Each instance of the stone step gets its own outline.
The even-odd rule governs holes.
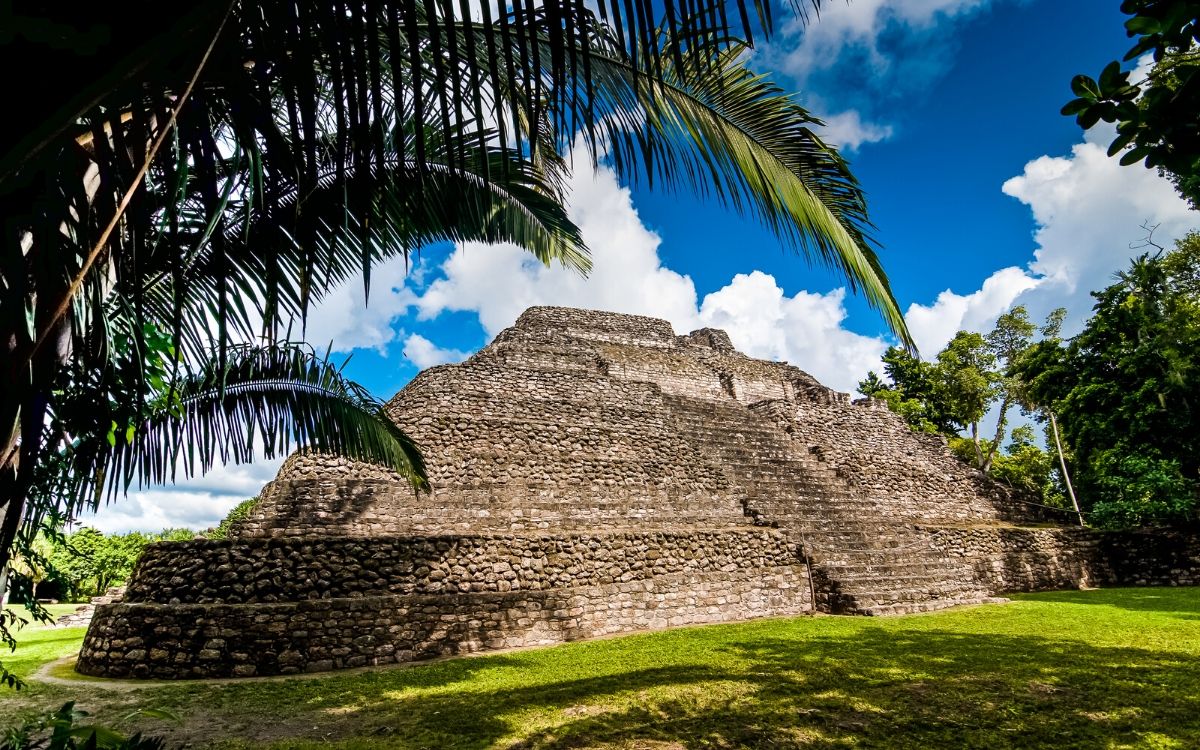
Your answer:
[[[979,586],[965,587],[933,587],[920,591],[908,589],[869,589],[855,590],[839,589],[844,605],[859,610],[884,605],[912,604],[933,601],[958,600],[966,598],[976,599],[990,596],[990,592]]]
[[[859,602],[907,601],[956,595],[966,592],[979,593],[986,589],[973,581],[947,580],[934,580],[915,576],[892,579],[885,576],[869,578],[834,578],[837,584],[837,589],[841,594],[852,597]]]
[[[865,560],[861,558],[843,561],[819,557],[814,552],[814,562],[826,569],[833,578],[842,579],[850,577],[875,575],[882,571],[886,571],[888,575],[926,577],[944,577],[954,575],[970,574],[971,570],[968,566],[949,560],[914,560],[907,558],[899,558],[882,564]]]
[[[859,614],[871,616],[887,616],[911,614],[936,611],[958,606],[1005,603],[1011,600],[1001,597],[983,596],[952,599],[931,600],[917,603],[903,603],[871,606],[858,609]]]

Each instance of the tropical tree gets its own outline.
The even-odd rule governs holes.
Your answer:
[[[1106,289],[1093,293],[1097,303],[1081,334],[1066,342],[1047,340],[1035,346],[1012,369],[1024,382],[1033,399],[1057,415],[1063,439],[1074,455],[1073,474],[1082,506],[1098,525],[1125,526],[1159,523],[1194,523],[1200,497],[1200,409],[1196,396],[1200,387],[1200,237],[1194,233],[1179,241],[1173,251],[1141,256]]]
[[[960,330],[932,362],[922,360],[910,352],[894,346],[883,355],[884,369],[891,383],[885,382],[873,371],[859,385],[859,391],[882,400],[917,431],[942,433],[949,438],[955,451],[986,474],[990,474],[998,458],[1005,456],[1000,451],[1007,431],[1009,411],[1015,406],[1025,407],[1028,401],[1021,379],[1008,372],[1009,368],[1031,345],[1036,327],[1029,321],[1026,307],[1018,305],[1000,316],[992,330],[985,335]],[[996,413],[996,424],[991,439],[981,434],[981,422],[989,413]],[[1024,441],[1016,441],[1017,450],[1024,450]],[[960,434],[964,429],[970,433],[964,440]]]
[[[957,435],[957,429],[947,411],[948,407],[942,395],[941,378],[936,364],[920,358],[913,351],[894,346],[887,349],[882,358],[886,382],[874,371],[869,372],[866,378],[858,384],[858,390],[865,395],[882,400],[887,404],[890,410],[898,414],[916,431]]]
[[[1137,40],[1121,60],[1108,63],[1097,78],[1077,74],[1070,84],[1076,98],[1065,105],[1061,113],[1075,116],[1080,127],[1090,130],[1101,121],[1115,124],[1117,133],[1109,148],[1109,156],[1120,154],[1123,166],[1141,163],[1168,176],[1193,209],[1200,208],[1200,122],[1195,115],[1200,109],[1200,6],[1195,0],[1123,0],[1120,10],[1131,17],[1124,23],[1128,36]],[[1122,63],[1138,62],[1145,55],[1152,55],[1152,64],[1145,76],[1134,80],[1134,70],[1122,70]]]

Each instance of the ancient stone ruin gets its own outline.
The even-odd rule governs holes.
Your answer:
[[[914,433],[882,404],[834,392],[792,365],[752,359],[735,351],[724,331],[706,329],[678,337],[665,320],[555,308],[533,308],[468,362],[424,370],[387,405],[388,414],[423,445],[434,490],[416,495],[402,478],[373,467],[318,455],[294,455],[262,493],[262,502],[228,541],[163,542],[149,548],[121,602],[98,607],[77,665],[85,674],[145,677],[242,676],[318,671],[576,639],[654,628],[816,612],[869,615],[913,612],[991,601],[999,592],[1105,584],[1200,583],[1200,546],[1193,537],[1168,534],[1102,534],[1071,527],[952,457],[940,437]]]

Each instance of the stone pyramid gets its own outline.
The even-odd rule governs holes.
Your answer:
[[[578,639],[643,629],[815,612],[870,615],[912,612],[990,601],[999,591],[1078,586],[1108,575],[1095,534],[1050,523],[1056,518],[951,456],[941,437],[914,433],[878,401],[852,401],[791,365],[748,358],[735,350],[724,331],[704,329],[680,337],[662,319],[542,306],[531,310],[465,363],[426,369],[388,403],[387,411],[424,449],[433,490],[419,494],[387,470],[321,455],[298,454],[289,459],[231,540],[155,544],[142,559],[123,602],[99,608],[77,665],[86,674],[118,676],[243,676],[323,670]]]

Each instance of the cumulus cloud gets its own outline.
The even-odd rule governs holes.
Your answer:
[[[453,349],[441,348],[425,337],[415,333],[408,336],[403,347],[403,355],[419,369],[424,369],[438,365],[443,364],[460,362],[467,357],[468,353]]]
[[[411,263],[399,255],[376,265],[372,269],[369,300],[364,294],[362,275],[355,275],[331,291],[317,303],[309,313],[304,337],[322,352],[332,341],[333,351],[347,352],[357,348],[372,348],[385,354],[387,345],[396,339],[398,334],[391,324],[396,318],[405,314],[413,299],[412,291],[405,285]]]
[[[1104,127],[1089,132],[1085,141],[1074,146],[1069,157],[1042,156],[1026,164],[1023,173],[1005,182],[1001,190],[1029,206],[1037,226],[1034,236],[1037,246],[1031,272],[1047,278],[1060,291],[1070,294],[1105,286],[1115,271],[1125,266],[1138,251],[1130,247],[1147,234],[1140,225],[1157,225],[1156,239],[1170,241],[1197,225],[1197,217],[1175,191],[1172,185],[1155,171],[1136,166],[1124,167],[1105,153],[1114,133]]]
[[[1041,281],[1018,267],[1009,267],[997,271],[987,278],[979,290],[968,294],[957,294],[948,289],[940,293],[932,305],[911,304],[906,314],[906,321],[921,353],[928,358],[940,351],[959,330],[985,331],[1002,314],[1012,307],[1016,298],[1025,292],[1038,286]]]
[[[420,319],[429,319],[446,310],[475,311],[489,336],[494,336],[530,305],[549,304],[651,315],[667,319],[682,329],[696,322],[697,298],[693,280],[663,266],[657,253],[661,239],[642,224],[632,204],[629,190],[620,186],[611,169],[593,170],[587,157],[578,151],[575,160],[576,168],[568,184],[570,217],[577,223],[594,255],[595,265],[587,279],[559,266],[546,267],[518,246],[466,243],[457,247],[442,266],[443,277],[431,283],[415,302]]]
[[[234,506],[259,492],[264,484],[274,478],[284,460],[280,458],[269,461],[260,459],[257,463],[214,467],[207,475],[182,481],[169,487],[156,487],[133,492],[100,509],[97,514],[86,514],[79,519],[78,526],[92,526],[104,532],[146,531],[155,532],[168,528],[184,527],[200,531],[217,525]]]
[[[863,336],[843,328],[847,315],[844,305],[845,290],[841,288],[823,294],[800,291],[789,297],[771,275],[755,271],[748,274],[737,274],[727,286],[705,296],[699,311],[699,320],[705,326],[725,329],[740,350],[755,357],[790,362],[809,372],[827,385],[843,391],[853,391],[858,381],[872,368],[878,368],[881,356],[888,344],[881,338]]]
[[[889,139],[893,133],[893,127],[864,121],[860,113],[854,109],[822,118],[826,127],[820,131],[821,137],[828,143],[844,151],[855,151],[863,144],[880,142]]]
[[[1171,184],[1154,171],[1138,167],[1121,167],[1117,159],[1106,156],[1113,132],[1100,127],[1088,133],[1084,142],[1074,145],[1069,156],[1041,156],[1027,163],[1022,173],[1003,183],[1002,191],[1029,206],[1035,223],[1033,259],[1025,268],[1011,267],[1000,269],[987,278],[976,292],[962,293],[946,290],[930,305],[912,304],[905,316],[922,352],[927,356],[937,353],[959,329],[986,331],[998,316],[1016,304],[1026,304],[1035,320],[1059,306],[1068,308],[1067,334],[1078,329],[1094,304],[1089,292],[1110,285],[1114,274],[1127,266],[1131,258],[1144,251],[1137,248],[1148,232],[1141,225],[1156,226],[1155,241],[1167,246],[1200,223],[1200,219],[1177,194]]]
[[[546,268],[516,246],[483,246],[469,243],[456,248],[442,267],[444,277],[432,282],[415,303],[421,317],[427,320],[447,310],[476,312],[490,337],[513,323],[519,314],[531,305],[559,305],[647,315],[667,319],[680,333],[706,326],[726,328],[736,346],[750,356],[790,361],[835,388],[850,391],[869,368],[874,367],[887,344],[881,339],[862,336],[845,329],[844,289],[822,294],[798,291],[789,296],[772,276],[757,271],[735,276],[729,284],[699,299],[692,279],[662,265],[658,252],[662,239],[643,225],[626,188],[620,186],[613,172],[606,168],[595,170],[582,154],[576,154],[576,169],[569,183],[569,211],[594,254],[595,267],[587,279],[558,267]]]

